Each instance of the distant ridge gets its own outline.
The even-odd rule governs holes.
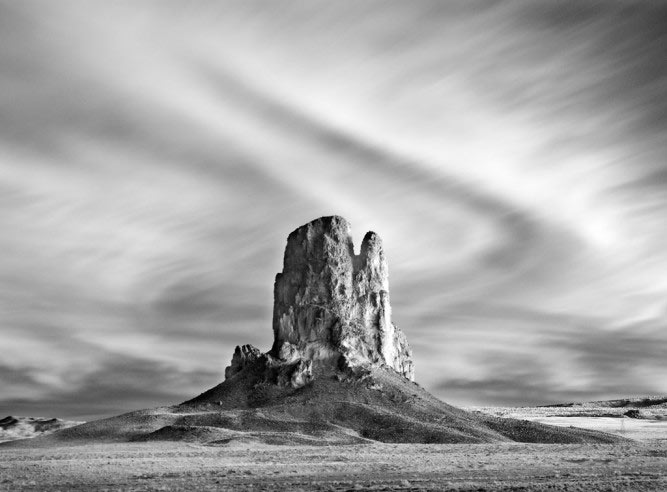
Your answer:
[[[657,396],[635,397],[598,401],[562,403],[558,404],[542,405],[539,407],[546,408],[571,407],[583,407],[612,408],[638,408],[661,407],[667,408],[667,396]]]
[[[0,442],[30,438],[51,433],[58,430],[78,425],[84,422],[76,421],[67,421],[56,418],[26,417],[7,416],[7,417],[0,419]]]

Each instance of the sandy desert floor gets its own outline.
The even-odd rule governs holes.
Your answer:
[[[42,490],[60,491],[79,490],[139,491],[146,490],[449,490],[460,491],[562,490],[581,491],[667,491],[667,419],[640,419],[570,415],[568,410],[486,408],[486,413],[528,419],[556,425],[571,425],[609,432],[633,439],[621,444],[558,445],[554,444],[458,444],[454,445],[366,444],[339,446],[299,446],[267,445],[254,442],[231,441],[227,444],[207,445],[184,442],[157,442],[97,444],[26,448],[0,446],[0,491]]]
[[[480,444],[470,445],[412,445],[378,444],[342,446],[276,446],[235,444],[228,446],[211,446],[179,442],[124,443],[36,449],[0,448],[0,490],[14,491],[29,490],[249,490],[470,490],[505,491],[513,490],[632,491],[667,491],[667,439],[652,439],[648,441],[611,445],[592,444],[588,445]]]

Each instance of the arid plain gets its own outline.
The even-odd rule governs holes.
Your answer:
[[[565,445],[512,443],[490,444],[392,444],[374,443],[346,445],[293,446],[239,440],[217,445],[204,445],[193,442],[165,442],[86,444],[73,446],[31,447],[0,446],[0,490],[82,490],[300,490],[472,490],[505,491],[515,490],[630,491],[659,491],[667,489],[667,421],[631,419],[627,417],[557,417],[562,420],[571,419],[573,424],[614,432],[633,439],[621,444],[569,444]],[[530,409],[526,409],[526,417],[532,418]],[[516,416],[520,409],[510,409]]]

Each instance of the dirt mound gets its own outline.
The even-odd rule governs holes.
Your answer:
[[[155,431],[132,438],[133,441],[189,441],[206,442],[232,438],[235,437],[236,433],[223,428],[206,426],[167,425]]]
[[[299,445],[308,446],[320,446],[361,444],[370,442],[369,440],[349,435],[313,436],[289,432],[253,432],[249,433],[240,433],[230,438],[221,440],[208,442],[207,445],[212,446],[246,447],[254,445],[287,446],[295,446]]]
[[[509,441],[554,443],[617,442],[618,438],[606,434],[576,429],[564,429],[513,419],[504,419],[468,412],[451,406],[435,398],[416,383],[410,381],[391,370],[373,368],[345,377],[342,373],[318,378],[301,388],[280,387],[263,383],[261,367],[248,366],[239,374],[178,407],[180,412],[187,412],[189,416],[183,420],[190,424],[223,425],[230,428],[246,431],[270,431],[297,432],[302,435],[314,435],[315,428],[322,430],[330,426],[349,431],[362,438],[383,442],[408,443],[475,443]],[[234,421],[223,420],[230,417],[224,411],[241,408],[252,413],[238,415]],[[210,423],[213,418],[223,419],[214,424]]]

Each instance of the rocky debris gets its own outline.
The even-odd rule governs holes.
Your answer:
[[[390,368],[410,380],[414,380],[414,367],[411,350],[405,336],[392,322],[388,280],[388,267],[380,237],[373,232],[367,232],[362,242],[359,255],[355,255],[348,222],[339,215],[317,219],[293,231],[288,238],[284,256],[283,270],[275,279],[273,320],[274,342],[271,350],[264,355],[250,345],[237,347],[231,364],[225,371],[225,378],[231,378],[249,365],[262,358],[268,378],[281,385],[302,386],[318,374],[351,371],[355,368],[370,365]]]
[[[302,387],[312,380],[313,376],[312,369],[312,361],[308,360],[300,359],[297,362],[290,365],[284,365],[280,368],[277,383],[281,386],[290,386],[294,388]]]
[[[296,346],[288,342],[284,342],[280,347],[278,351],[278,358],[282,361],[286,363],[290,363],[300,359],[301,358],[301,354]]]
[[[230,378],[242,370],[249,365],[257,361],[262,355],[259,349],[250,344],[246,344],[241,346],[237,346],[232,358],[231,365],[225,368],[225,377],[226,379]]]

